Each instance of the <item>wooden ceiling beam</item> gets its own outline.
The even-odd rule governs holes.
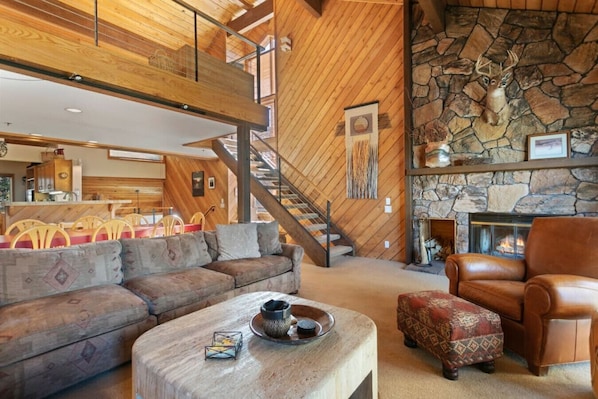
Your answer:
[[[229,22],[227,26],[237,32],[243,34],[251,30],[257,26],[273,18],[274,17],[273,4],[273,0],[266,0],[265,2],[248,11],[239,17]]]
[[[296,0],[298,4],[302,6],[308,11],[315,17],[318,18],[322,16],[322,0]]]
[[[445,30],[445,16],[444,12],[446,5],[446,0],[419,0],[420,7],[421,7],[432,29],[435,33],[439,33]]]

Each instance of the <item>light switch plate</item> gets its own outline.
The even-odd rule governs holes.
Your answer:
[[[390,246],[390,245],[389,241],[384,241],[384,246],[385,248],[389,248]]]

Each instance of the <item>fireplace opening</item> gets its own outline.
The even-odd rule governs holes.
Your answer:
[[[546,215],[521,214],[486,213],[476,213],[470,214],[469,233],[469,252],[479,253],[509,258],[524,258],[525,246],[532,222],[535,217],[548,216]]]
[[[455,252],[456,228],[456,224],[454,219],[447,219],[429,218],[420,221],[420,263],[427,264],[437,261],[445,261],[447,257]],[[422,253],[425,251],[425,255]]]

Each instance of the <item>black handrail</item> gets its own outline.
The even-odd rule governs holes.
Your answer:
[[[331,243],[330,239],[331,227],[331,202],[321,190],[312,182],[306,177],[288,161],[283,157],[270,145],[262,139],[259,135],[252,131],[253,136],[268,149],[276,155],[277,165],[278,193],[278,202],[281,203],[282,199],[282,179],[283,179],[281,166],[281,162],[284,161],[292,170],[297,172],[301,177],[321,194],[326,200],[325,214],[326,234],[326,267],[330,267],[330,253]],[[268,163],[270,167],[275,166],[269,164],[267,159],[261,156],[261,152],[252,145],[252,150],[259,155],[262,159]],[[317,204],[311,204],[314,209],[318,210]]]

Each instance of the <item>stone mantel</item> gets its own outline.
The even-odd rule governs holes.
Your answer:
[[[472,173],[494,171],[507,171],[528,170],[547,169],[568,168],[587,167],[598,166],[598,157],[567,159],[536,160],[521,162],[474,165],[452,166],[433,168],[420,168],[408,169],[406,174],[411,176],[422,175],[437,175],[463,173]]]

